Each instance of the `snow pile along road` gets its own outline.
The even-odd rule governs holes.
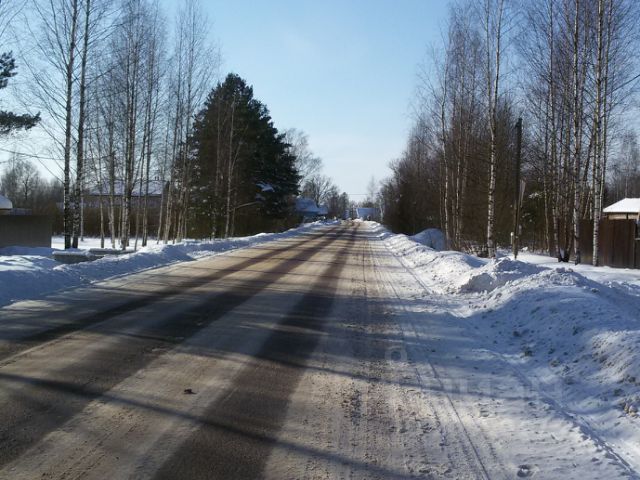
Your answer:
[[[414,241],[438,251],[446,250],[446,240],[444,235],[442,231],[438,229],[432,228],[431,229],[427,229],[415,235],[410,237]]]
[[[492,355],[503,359],[555,409],[579,425],[583,435],[599,439],[604,448],[610,448],[636,471],[640,471],[640,358],[640,300],[637,285],[626,283],[629,273],[621,270],[620,281],[615,281],[613,272],[608,269],[606,283],[593,280],[567,267],[548,268],[507,258],[493,260],[479,259],[459,252],[437,251],[419,244],[404,235],[391,235],[378,225],[371,225],[388,247],[411,270],[428,293],[429,308],[445,310],[452,314],[452,321],[462,322],[468,332]]]
[[[479,268],[483,267],[487,264],[486,260],[475,257],[458,252],[448,251],[438,251],[421,244],[404,235],[391,235],[381,226],[377,225],[373,227],[379,238],[383,238],[388,248],[401,258],[406,265],[417,273],[425,286],[431,291],[442,294],[460,292],[469,281],[469,276],[478,272]]]
[[[53,248],[36,248],[14,247],[0,248],[0,307],[20,300],[37,298],[56,291],[85,285],[101,280],[183,261],[190,261],[206,256],[298,235],[306,231],[327,225],[323,222],[315,222],[281,233],[263,233],[253,236],[210,241],[186,241],[175,244],[163,245],[150,245],[130,254],[105,257],[95,261],[68,265],[59,263],[53,259],[53,253],[60,250]]]

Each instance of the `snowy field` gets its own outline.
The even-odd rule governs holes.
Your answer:
[[[109,256],[94,261],[68,265],[62,264],[53,259],[53,252],[64,250],[64,237],[52,237],[52,248],[36,248],[14,247],[0,248],[0,307],[21,300],[38,298],[56,291],[90,284],[90,283],[183,261],[188,261],[236,249],[293,236],[309,230],[321,227],[327,223],[317,222],[292,229],[283,233],[260,234],[253,236],[211,241],[186,241],[176,244],[156,245],[154,240],[149,246],[139,249],[134,253],[116,256]],[[78,246],[80,251],[100,247],[100,238],[88,238]]]

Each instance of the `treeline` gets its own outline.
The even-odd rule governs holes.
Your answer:
[[[579,238],[594,242],[594,264],[597,260],[598,220],[605,204],[638,191],[636,125],[628,125],[638,89],[637,67],[639,4],[633,0],[538,0],[531,2],[485,0],[452,2],[442,44],[436,47],[421,72],[415,100],[416,119],[403,156],[391,164],[393,175],[382,184],[380,196],[386,222],[396,231],[412,233],[433,225],[442,228],[452,249],[480,248],[493,257],[497,246],[508,246],[514,229],[516,122],[521,116],[524,128],[522,144],[522,241],[566,260],[570,252],[580,261]],[[594,231],[579,231],[582,219],[594,219]]]
[[[28,34],[15,61],[23,66],[24,84],[19,90],[22,103],[31,107],[32,113],[42,111],[42,118],[32,116],[53,142],[51,157],[61,159],[62,225],[66,248],[77,246],[83,232],[100,235],[111,247],[145,246],[151,237],[166,243],[188,237],[209,238],[285,228],[297,221],[293,209],[295,196],[306,183],[304,155],[313,157],[305,144],[303,151],[275,128],[266,106],[253,97],[253,90],[242,77],[231,74],[219,82],[220,56],[216,46],[209,43],[209,22],[198,0],[182,0],[171,23],[156,0],[35,0],[24,7],[21,18],[16,11],[11,11],[12,27],[21,28]],[[11,164],[4,169],[9,176],[19,173]],[[17,204],[33,205],[18,195]],[[312,174],[320,175],[318,167]]]
[[[61,222],[62,216],[58,206],[59,201],[62,197],[62,186],[56,179],[46,179],[41,176],[34,164],[14,155],[6,164],[0,176],[0,191],[11,200],[14,208],[27,210],[35,214],[53,216],[55,224]]]
[[[313,200],[318,205],[326,205],[328,212],[328,217],[342,218],[351,205],[349,195],[345,192],[341,193],[338,187],[330,177],[322,173],[323,167],[322,159],[313,154],[309,146],[308,137],[305,133],[292,127],[285,132],[285,140],[289,147],[289,151],[296,159],[296,168],[300,177],[300,196]]]

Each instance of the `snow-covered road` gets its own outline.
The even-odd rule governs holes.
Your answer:
[[[640,392],[634,373],[639,365],[638,296],[632,283],[601,284],[568,270],[551,270],[507,259],[488,262],[452,252],[436,252],[369,222],[313,228],[225,254],[148,270],[0,308],[0,478],[311,478],[554,479],[640,478],[639,423],[633,412]]]

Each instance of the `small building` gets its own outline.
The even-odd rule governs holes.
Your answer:
[[[318,206],[314,200],[306,197],[297,197],[295,204],[295,214],[300,218],[302,222],[309,222],[324,219],[328,214],[328,207],[324,205]]]
[[[110,185],[108,181],[101,184],[91,185],[84,193],[82,201],[84,233],[93,236],[100,236],[101,228],[100,221],[105,222],[105,228],[108,221],[108,213],[110,205]],[[161,180],[150,180],[148,186],[138,179],[133,185],[130,203],[134,215],[141,213],[146,204],[148,218],[148,230],[154,232],[158,231],[159,216],[164,196],[167,190],[167,185]],[[118,179],[113,182],[113,205],[115,218],[120,218],[125,188],[124,182]],[[99,213],[102,207],[104,216]],[[148,187],[148,196],[146,195]],[[120,229],[116,228],[116,232]]]
[[[108,182],[106,182],[102,185],[95,185],[88,189],[83,198],[84,206],[90,208],[99,208],[101,201],[105,206],[108,201],[110,189]],[[150,180],[148,187],[148,207],[151,209],[159,209],[162,201],[163,192],[166,187],[165,183],[161,180]],[[138,179],[133,186],[131,202],[134,207],[142,202],[147,191],[147,185],[141,184]],[[121,179],[114,182],[114,203],[118,208],[122,203],[124,188],[124,183]]]
[[[598,265],[623,268],[640,268],[640,198],[625,198],[603,209],[603,214],[599,224],[598,247]],[[593,258],[593,237],[594,225],[591,219],[581,220],[580,227],[581,234],[579,240],[582,262],[591,263]]]
[[[0,215],[9,215],[13,209],[13,205],[11,201],[6,197],[0,195]]]
[[[321,217],[325,218],[328,216],[329,212],[329,210],[327,206],[325,205],[319,205],[318,208],[318,216]]]
[[[52,220],[49,216],[33,215],[22,209],[14,209],[11,201],[6,197],[0,195],[0,248],[5,247],[17,246],[26,247],[51,247],[52,227]]]
[[[640,198],[625,198],[603,209],[604,217],[609,220],[640,220]]]

